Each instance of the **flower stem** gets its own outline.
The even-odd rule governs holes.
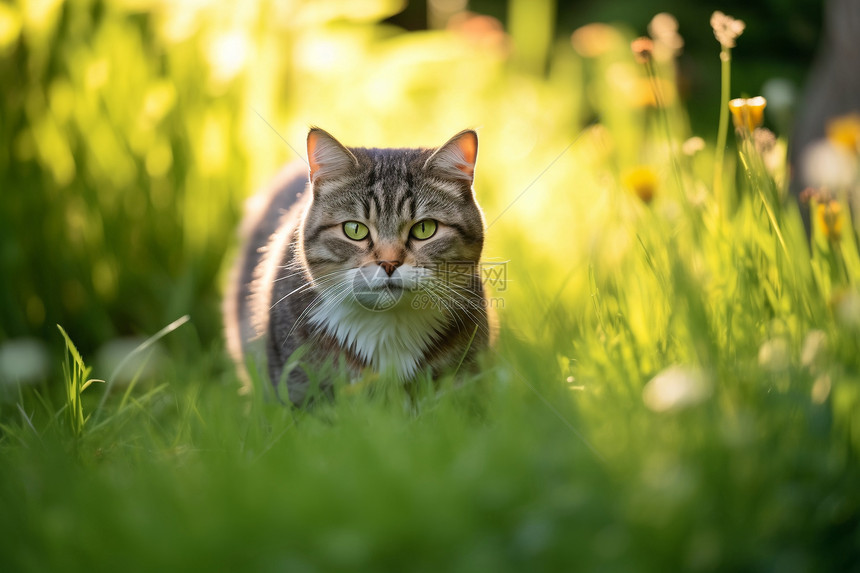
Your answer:
[[[719,124],[715,156],[714,191],[716,195],[718,208],[722,210],[726,203],[724,195],[723,184],[724,159],[728,128],[729,112],[728,104],[730,95],[730,48],[723,46],[720,53],[721,65],[721,91]]]
[[[655,104],[659,120],[665,132],[666,139],[670,154],[670,157],[677,186],[680,193],[684,192],[683,180],[673,138],[668,112],[654,65],[652,60],[650,59],[645,62],[645,66],[649,79],[655,100]]]

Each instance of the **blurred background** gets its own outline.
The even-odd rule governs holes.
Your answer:
[[[39,379],[52,371],[62,341],[54,325],[61,324],[87,357],[112,345],[119,355],[181,315],[190,314],[195,348],[221,347],[220,297],[243,200],[287,162],[303,156],[307,126],[319,124],[350,146],[434,146],[465,127],[477,127],[481,140],[476,187],[490,227],[487,257],[505,261],[525,252],[550,275],[560,255],[572,264],[595,255],[588,248],[612,206],[593,194],[643,159],[639,126],[648,124],[652,90],[630,54],[629,41],[645,33],[657,12],[670,12],[677,20],[677,30],[665,32],[678,43],[669,61],[675,129],[713,144],[719,110],[719,48],[708,22],[715,8],[746,21],[747,28],[734,51],[732,97],[765,94],[769,99],[766,126],[785,137],[820,34],[822,2],[813,0],[772,0],[711,2],[616,0],[423,0],[222,1],[187,0],[5,0],[0,6],[0,371],[7,377]],[[532,183],[527,195],[494,223],[508,205]],[[596,120],[608,128],[613,140],[594,128]],[[556,159],[559,163],[536,183],[535,178]]]

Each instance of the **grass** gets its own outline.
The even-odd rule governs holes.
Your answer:
[[[250,155],[219,174],[216,166],[182,162],[182,146],[203,134],[221,133],[224,144],[253,151],[215,97],[188,107],[183,83],[199,64],[180,41],[169,55],[188,133],[169,121],[154,132],[171,134],[176,163],[170,191],[193,205],[174,216],[188,224],[181,233],[148,217],[126,221],[130,232],[155,251],[111,241],[117,222],[105,221],[103,244],[90,237],[88,250],[69,249],[96,268],[103,257],[132,261],[143,257],[131,274],[162,267],[164,285],[139,287],[143,308],[166,319],[144,331],[159,333],[136,353],[147,356],[159,343],[167,355],[153,372],[140,367],[128,379],[95,369],[75,346],[83,318],[53,337],[65,345],[64,373],[51,382],[7,390],[0,411],[0,563],[2,571],[187,570],[314,571],[558,571],[860,571],[860,292],[860,263],[853,229],[843,207],[840,233],[816,218],[810,247],[795,204],[783,196],[785,167],[768,163],[748,132],[739,133],[738,154],[729,149],[721,198],[714,194],[714,148],[684,154],[686,114],[672,85],[670,61],[637,69],[620,33],[602,53],[582,57],[559,48],[547,80],[502,67],[496,55],[466,51],[451,35],[404,36],[393,45],[377,38],[373,24],[359,23],[351,30],[322,28],[320,38],[364,51],[358,71],[369,74],[409,54],[432,77],[470,78],[456,87],[428,87],[420,75],[394,81],[384,93],[402,94],[396,110],[421,138],[435,137],[425,119],[443,116],[454,96],[469,95],[454,114],[485,121],[476,187],[490,224],[487,259],[505,262],[506,280],[493,285],[502,324],[499,344],[486,355],[478,372],[443,381],[439,390],[422,381],[411,395],[382,378],[339,387],[336,400],[307,410],[292,410],[258,392],[242,397],[222,344],[205,326],[217,322],[214,267],[225,258],[225,227],[240,195],[228,183],[264,177],[267,159]],[[348,127],[346,141],[412,141],[395,127],[374,136],[373,124],[301,99],[290,102],[292,119],[317,111]],[[613,82],[639,81],[648,90],[661,85],[660,109],[631,101]],[[86,212],[128,213],[111,202],[106,184]],[[163,248],[178,236],[183,253],[158,267]],[[113,284],[120,298],[134,299],[133,282],[120,274]],[[166,272],[202,252],[207,255],[186,274]],[[285,160],[290,151],[263,125],[252,143],[269,134]],[[99,312],[84,340],[106,328]],[[582,130],[578,119],[588,112],[601,119]],[[201,180],[217,201],[203,208]],[[168,217],[170,208],[157,200],[149,208]],[[165,191],[154,177],[148,200]],[[581,92],[570,87],[572,75],[585,80]],[[208,279],[202,301],[188,302]],[[225,87],[224,101],[245,101]],[[370,110],[372,97],[355,95]]]

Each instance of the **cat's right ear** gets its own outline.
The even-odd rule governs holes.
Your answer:
[[[444,176],[453,180],[466,181],[470,186],[473,180],[478,144],[477,134],[474,130],[468,129],[457,134],[430,156],[425,163],[425,169],[433,169]]]
[[[313,184],[320,180],[334,178],[346,174],[359,165],[353,154],[330,134],[319,128],[314,127],[309,130],[307,141],[307,152],[309,167],[309,180]]]

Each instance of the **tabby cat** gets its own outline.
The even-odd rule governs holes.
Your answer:
[[[269,189],[251,198],[240,231],[242,245],[223,308],[229,348],[241,371],[250,359],[264,364],[271,382],[277,384],[285,376],[290,400],[298,406],[308,398],[309,376],[302,368],[283,369],[289,357],[302,347],[305,369],[329,361],[344,365],[356,375],[366,368],[407,381],[429,368],[434,377],[462,363],[468,366],[490,341],[490,327],[479,266],[484,236],[483,217],[472,190],[478,136],[471,130],[462,131],[438,149],[347,148],[322,129],[312,128],[307,137],[308,164],[288,165]]]

